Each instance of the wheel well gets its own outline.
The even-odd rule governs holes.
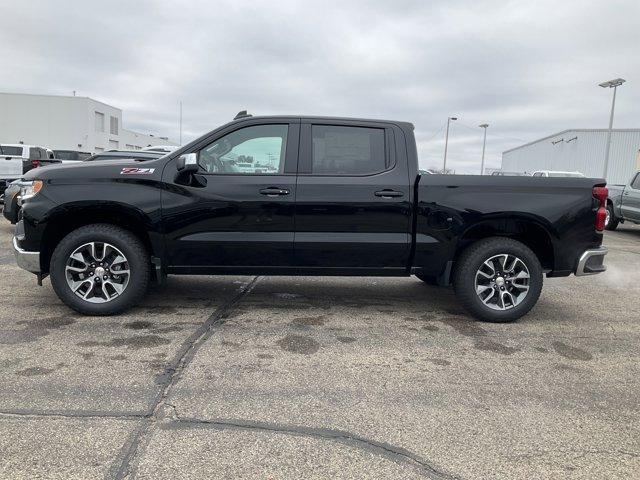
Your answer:
[[[506,219],[502,220],[481,223],[472,227],[464,233],[459,242],[456,252],[456,257],[466,248],[473,243],[482,239],[495,236],[507,237],[521,242],[529,247],[537,256],[544,270],[552,270],[554,267],[554,250],[550,235],[543,227],[531,221],[523,220]]]
[[[68,215],[63,215],[56,219],[50,221],[43,233],[40,256],[41,268],[44,273],[48,273],[51,256],[57,245],[66,235],[83,226],[93,224],[111,224],[125,229],[137,236],[151,255],[153,250],[150,238],[145,227],[146,223],[140,216],[133,213],[117,209],[101,208],[95,209],[84,209]]]

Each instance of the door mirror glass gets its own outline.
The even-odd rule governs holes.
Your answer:
[[[194,173],[198,171],[198,167],[197,154],[195,153],[188,153],[179,156],[176,163],[177,170],[181,172],[190,172]]]

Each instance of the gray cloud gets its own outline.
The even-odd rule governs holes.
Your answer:
[[[487,166],[499,166],[502,150],[569,127],[606,127],[611,93],[595,86],[601,81],[621,75],[629,81],[619,91],[616,127],[639,127],[640,67],[638,60],[640,3],[635,0],[606,2],[586,1],[403,1],[187,1],[183,2],[5,1],[0,4],[0,56],[3,60],[1,91],[69,95],[73,90],[124,109],[124,127],[178,138],[178,101],[184,104],[183,139],[189,140],[229,120],[237,111],[246,108],[256,114],[309,114],[391,118],[415,123],[422,167],[440,166],[444,147],[444,124],[448,115],[457,115],[461,120],[451,128],[448,164],[459,172],[478,172],[482,143],[481,123],[488,122]]]

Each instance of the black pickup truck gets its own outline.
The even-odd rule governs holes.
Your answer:
[[[406,122],[293,116],[257,118],[241,113],[235,120],[160,158],[146,161],[94,161],[35,170],[27,174],[21,195],[22,213],[16,228],[14,248],[19,266],[43,278],[50,275],[53,288],[62,301],[83,314],[101,315],[118,313],[138,302],[151,281],[161,282],[166,274],[220,274],[402,276],[414,275],[430,285],[453,286],[461,304],[475,317],[489,321],[513,321],[530,311],[540,295],[544,274],[550,277],[602,273],[606,248],[602,247],[607,190],[603,179],[430,175],[420,175],[413,126]]]

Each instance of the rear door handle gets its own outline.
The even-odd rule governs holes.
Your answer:
[[[404,193],[399,191],[389,190],[391,189],[384,189],[386,190],[377,191],[375,192],[375,196],[385,198],[393,198],[400,197],[404,196]]]
[[[267,187],[269,188],[260,189],[259,192],[260,194],[272,197],[288,195],[291,192],[287,189],[283,189],[278,187]]]

